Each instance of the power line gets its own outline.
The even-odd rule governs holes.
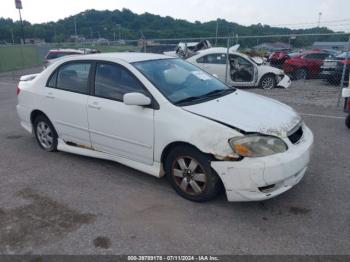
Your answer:
[[[269,26],[273,26],[276,27],[283,26],[291,26],[296,25],[294,26],[303,25],[317,25],[318,23],[318,21],[314,22],[309,22],[297,23],[281,24],[273,24]],[[336,23],[341,22],[345,22],[350,21],[350,18],[346,18],[348,19],[331,20],[326,21],[322,21],[322,24]]]

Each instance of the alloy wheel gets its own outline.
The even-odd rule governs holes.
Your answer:
[[[46,149],[50,149],[53,145],[54,141],[53,133],[49,125],[46,123],[42,121],[40,121],[37,125],[36,131],[38,140],[42,147]]]
[[[201,194],[205,189],[207,185],[207,176],[203,168],[196,160],[191,157],[187,156],[183,156],[176,158],[172,165],[172,174],[174,178],[176,184],[183,192],[192,196],[196,196]]]
[[[274,87],[275,83],[273,78],[269,76],[270,77],[264,77],[266,78],[262,79],[261,86],[263,89],[272,89]]]

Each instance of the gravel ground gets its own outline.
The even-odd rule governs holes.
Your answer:
[[[193,203],[178,197],[164,179],[157,179],[119,164],[65,153],[47,153],[40,150],[33,138],[21,128],[15,110],[17,77],[4,73],[0,78],[0,143],[2,148],[0,162],[0,254],[315,254],[350,254],[350,152],[349,141],[350,131],[344,127],[344,113],[336,106],[338,90],[317,80],[296,83],[289,89],[276,89],[267,91],[254,89],[249,91],[269,96],[292,106],[301,113],[315,135],[314,154],[308,171],[302,182],[290,191],[274,199],[258,203],[228,203],[223,195],[211,202],[202,204]],[[21,73],[30,73],[34,70],[27,70]]]

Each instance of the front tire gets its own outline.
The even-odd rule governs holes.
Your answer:
[[[349,128],[350,130],[350,114],[348,114],[347,119],[346,117],[345,123],[348,129]]]
[[[264,76],[263,76],[260,82],[260,87],[263,89],[268,90],[276,87],[276,77],[273,75],[266,75]]]
[[[43,115],[40,115],[34,119],[34,129],[35,137],[40,147],[44,150],[48,152],[53,152],[57,151],[58,136],[52,124],[48,118]]]
[[[178,146],[170,152],[165,161],[165,170],[167,178],[174,189],[179,195],[188,200],[198,202],[203,202],[211,200],[218,195],[220,188],[220,179],[210,165],[210,157],[202,153],[198,150],[189,146]]]

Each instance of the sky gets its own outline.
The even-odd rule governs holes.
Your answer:
[[[350,0],[173,0],[169,1],[165,0],[67,0],[22,0],[23,6],[22,15],[24,19],[32,23],[37,23],[53,21],[67,17],[88,9],[105,10],[111,10],[127,8],[138,14],[146,12],[163,16],[171,16],[175,18],[185,19],[192,22],[197,20],[202,22],[214,20],[218,18],[224,19],[244,25],[248,25],[260,23],[276,26],[284,26],[292,28],[304,28],[316,26],[321,11],[321,25],[326,26],[338,31],[350,31]],[[11,18],[18,21],[18,12],[15,8],[14,0],[1,0],[0,11],[0,17]]]

